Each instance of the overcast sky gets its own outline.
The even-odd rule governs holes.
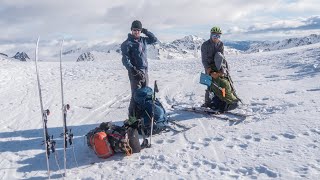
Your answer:
[[[199,36],[205,38],[209,38],[209,32],[212,26],[218,26],[222,28],[223,32],[222,40],[277,40],[289,37],[297,37],[319,32],[320,26],[320,4],[318,0],[207,0],[117,0],[16,0],[0,0],[0,52],[12,49],[19,43],[19,47],[33,45],[36,38],[40,35],[42,40],[48,44],[57,44],[62,38],[66,39],[66,43],[82,41],[88,42],[109,41],[117,41],[122,42],[127,36],[132,21],[137,19],[141,21],[144,27],[153,32],[160,40],[165,42],[179,38],[190,34]]]

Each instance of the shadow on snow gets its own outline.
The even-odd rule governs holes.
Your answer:
[[[38,171],[47,171],[46,157],[43,142],[43,129],[18,130],[11,132],[0,132],[0,153],[9,152],[13,152],[17,156],[24,160],[18,160],[17,163],[23,166],[17,169],[18,173],[19,172],[34,174],[31,179],[47,179],[46,175],[37,177]],[[90,148],[86,145],[85,135],[91,130],[100,125],[98,124],[85,124],[87,125],[71,126],[67,127],[72,130],[74,137],[73,141],[75,154],[79,167],[79,169],[84,168],[93,164],[106,161],[107,160],[103,159],[99,159]],[[59,127],[49,128],[48,126],[48,131],[49,135],[53,135],[53,137],[56,142],[56,152],[60,167],[62,169],[61,174],[62,172],[64,167],[63,162],[63,138],[59,136],[63,131],[63,127]],[[49,160],[50,164],[51,176],[52,179],[61,178],[58,167],[56,163],[54,154],[50,152]],[[70,148],[68,143],[67,156],[67,169],[73,171],[73,168],[77,168],[74,158],[72,148]],[[121,161],[126,155],[120,154],[115,154],[114,156],[110,157],[107,161]],[[28,153],[22,151],[31,151],[38,150],[41,152],[30,156],[24,155]],[[119,122],[114,122],[115,124],[120,125]],[[29,158],[22,158],[27,156]]]

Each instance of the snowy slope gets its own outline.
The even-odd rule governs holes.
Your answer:
[[[149,61],[150,84],[157,79],[160,91],[157,95],[173,119],[193,128],[183,133],[175,134],[170,132],[154,136],[152,148],[145,149],[140,153],[128,157],[118,154],[106,160],[98,159],[84,143],[84,135],[103,121],[112,121],[120,124],[126,119],[130,95],[129,83],[126,71],[119,59],[84,62],[72,62],[68,61],[63,64],[65,95],[65,102],[71,105],[67,120],[75,135],[76,156],[80,167],[76,167],[69,150],[67,179],[306,179],[316,179],[320,177],[320,117],[320,92],[320,44],[315,44],[284,50],[255,54],[227,55],[237,92],[246,104],[239,110],[253,114],[243,122],[237,125],[221,120],[197,114],[178,111],[169,108],[174,104],[200,105],[203,101],[205,87],[199,84],[199,74],[203,69],[200,59]],[[0,174],[0,179],[43,179],[47,177],[44,149],[41,143],[43,136],[34,62],[17,62],[1,57],[0,62]],[[62,131],[59,62],[39,62],[44,106],[52,111],[48,121],[49,131],[57,141],[57,150],[62,168],[62,141],[59,136]],[[61,178],[53,157],[51,155],[52,178],[57,179]]]

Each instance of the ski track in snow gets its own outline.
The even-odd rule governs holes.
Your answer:
[[[127,73],[120,60],[88,62],[63,62],[63,70],[65,101],[72,107],[68,112],[67,123],[74,133],[74,144],[79,167],[75,165],[71,149],[67,149],[68,159],[67,179],[236,179],[316,179],[320,177],[320,123],[319,119],[320,105],[318,101],[320,88],[320,43],[286,50],[252,54],[231,55],[227,57],[237,92],[245,104],[236,111],[251,114],[245,120],[237,124],[204,115],[171,109],[171,105],[201,105],[204,99],[205,87],[199,83],[199,76],[203,68],[199,59],[175,60],[150,60],[150,85],[153,86],[153,81],[157,79],[160,92],[156,94],[172,118],[192,128],[182,133],[168,132],[153,136],[153,146],[129,157],[119,154],[107,159],[99,159],[85,143],[84,135],[100,123],[106,121],[112,121],[120,125],[127,117],[127,110],[131,95]],[[0,179],[47,179],[44,149],[42,144],[43,134],[34,62],[20,62],[0,59],[1,70],[0,75]],[[50,109],[51,114],[48,118],[48,130],[50,135],[54,135],[57,145],[57,152],[60,164],[63,168],[63,142],[60,136],[62,125],[59,62],[40,62],[39,63],[40,78],[45,109]],[[60,179],[61,175],[52,155],[50,155],[51,179]]]

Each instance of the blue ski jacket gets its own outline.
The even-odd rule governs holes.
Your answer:
[[[128,38],[121,44],[122,58],[122,62],[128,71],[130,71],[135,67],[138,69],[147,69],[148,65],[147,58],[147,44],[151,44],[156,42],[158,40],[157,39],[154,35],[154,34],[147,30],[144,34],[148,37],[141,37],[138,39],[134,39],[133,35],[132,34],[128,34]]]

